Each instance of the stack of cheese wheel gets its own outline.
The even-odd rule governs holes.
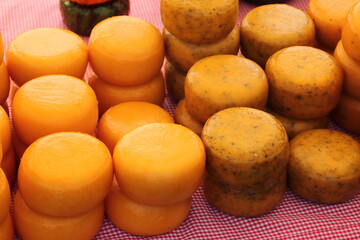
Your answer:
[[[71,239],[92,239],[97,233],[102,225],[104,214],[104,200],[109,191],[113,177],[113,167],[111,155],[105,144],[96,138],[87,134],[76,132],[61,132],[48,135],[37,140],[28,147],[23,156],[19,167],[18,178],[18,191],[15,196],[14,203],[14,218],[19,235],[24,239],[50,240]]]
[[[263,109],[266,105],[268,94],[268,84],[266,75],[262,68],[254,62],[241,56],[229,55],[214,55],[202,59],[197,62],[191,67],[186,76],[185,85],[185,96],[184,101],[179,104],[175,111],[175,121],[191,129],[196,133],[200,133],[204,123],[215,113],[226,108],[235,107],[250,107],[259,109]]]
[[[269,105],[272,114],[276,115],[286,128],[289,138],[293,137],[299,133],[306,130],[318,128],[326,128],[328,123],[328,117],[330,113],[336,106],[340,98],[343,76],[342,70],[340,64],[328,53],[319,49],[307,46],[293,46],[280,50],[272,55],[267,62],[265,71],[267,75],[269,84]]]
[[[203,179],[205,164],[205,152],[203,144],[200,138],[190,130],[182,126],[172,123],[152,123],[139,127],[125,134],[116,145],[113,154],[115,177],[111,191],[106,200],[106,212],[108,217],[116,226],[129,233],[146,236],[163,234],[176,228],[185,220],[190,210],[192,194],[196,191]]]
[[[232,215],[246,217],[253,217],[265,214],[274,209],[278,204],[284,195],[286,187],[286,167],[290,151],[286,132],[282,124],[273,116],[261,110],[252,108],[238,107],[225,109],[219,112],[209,118],[204,127],[201,137],[205,147],[207,156],[206,165],[207,174],[205,179],[203,191],[208,201],[211,205],[224,212]]]
[[[9,95],[10,87],[10,82],[9,75],[7,69],[7,67],[5,61],[3,61],[4,57],[4,46],[2,38],[2,36],[0,33],[0,105],[3,106],[8,112],[8,108],[7,103],[6,101]]]
[[[31,80],[21,86],[15,94],[12,104],[12,120],[14,128],[14,145],[17,156],[20,159],[26,148],[32,143],[39,138],[52,133],[67,131],[73,131],[86,133],[94,135],[98,119],[98,108],[96,96],[91,87],[83,80],[67,75],[46,75]]]
[[[96,94],[99,102],[99,112],[101,116],[108,108],[122,102],[131,101],[144,101],[160,105],[162,105],[165,97],[165,86],[161,70],[164,58],[164,52],[163,39],[160,32],[150,23],[138,18],[127,16],[116,16],[105,20],[97,24],[93,29],[90,36],[88,50],[90,63],[94,74],[90,77],[89,82]]]
[[[360,54],[358,53],[360,45],[360,39],[359,35],[360,31],[360,3],[356,3],[349,11],[346,17],[343,28],[341,40],[338,43],[334,52],[334,56],[340,64],[343,70],[344,74],[343,91],[338,105],[332,114],[332,116],[336,123],[348,131],[355,133],[360,134],[360,127],[359,123],[360,119]]]
[[[239,52],[240,38],[240,33],[239,28],[236,24],[239,8],[239,0],[233,0],[218,1],[214,0],[186,1],[178,0],[163,0],[161,3],[161,16],[164,27],[163,34],[165,45],[165,53],[168,61],[165,73],[168,90],[177,102],[184,97],[184,89],[183,84],[184,80],[184,76],[193,64],[204,57],[221,54],[231,54],[235,55]]]
[[[6,176],[2,170],[1,168],[0,170],[0,222],[0,239],[3,240],[13,240],[13,225],[10,214],[10,204],[11,200],[9,183],[8,182]]]

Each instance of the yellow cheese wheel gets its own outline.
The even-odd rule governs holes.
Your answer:
[[[348,55],[355,60],[355,61],[360,62],[360,52],[358,51],[360,48],[360,36],[359,32],[360,26],[360,2],[351,7],[345,19],[345,22],[343,26],[342,36],[341,39],[345,50]]]
[[[144,83],[154,78],[159,72],[163,64],[164,54],[163,38],[159,30],[150,23],[138,18],[127,16],[116,16],[107,19],[101,22],[94,27],[90,35],[88,48],[89,54],[89,60],[92,68],[97,75],[103,80],[116,85],[134,85]]]
[[[179,69],[175,67],[170,63],[167,60],[165,63],[164,78],[165,76],[166,86],[167,90],[170,96],[177,102],[184,98],[185,94],[184,93],[184,87],[186,75],[186,73]]]
[[[79,215],[67,217],[54,217],[42,214],[30,209],[22,197],[21,193],[19,191],[15,194],[14,205],[14,218],[16,226],[20,236],[25,240],[62,240],[66,239],[87,240],[92,239],[98,232],[102,226],[104,215],[104,204],[102,203],[85,213]]]
[[[187,106],[186,99],[182,99],[177,105],[175,109],[174,116],[175,122],[188,128],[198,135],[200,136],[203,128],[204,126],[204,124],[195,119],[191,114],[187,108]]]
[[[15,131],[18,137],[27,145],[31,144],[32,142],[41,137],[52,133],[64,131],[75,131],[94,134],[98,118],[98,111],[96,95],[89,85],[77,78],[65,75],[48,75],[31,80],[19,88],[15,95],[12,103],[13,111],[13,122]]]
[[[296,136],[290,143],[291,152],[288,167],[288,182],[291,189],[303,198],[320,203],[337,203],[345,201],[351,198],[360,191],[360,144],[350,136],[342,132],[328,129],[316,129],[304,132]]]
[[[241,23],[240,29],[241,39],[241,50],[244,56],[256,62],[263,67],[265,67],[266,62],[269,57],[280,49],[291,46],[300,45],[313,46],[315,43],[315,27],[313,22],[309,15],[301,10],[286,4],[270,4],[254,8],[245,15]]]
[[[227,1],[209,0],[186,1],[180,0],[161,0],[161,16],[164,27],[176,37],[185,41],[201,43],[212,42],[224,37],[231,32],[235,25],[238,16],[239,8],[239,0],[225,0]]]
[[[343,73],[340,64],[329,54],[321,50],[315,48],[304,46],[293,46],[279,51],[270,57],[266,65],[266,72],[269,83],[269,104],[272,109],[278,113],[284,116],[297,119],[313,119],[325,117],[333,110],[339,101],[343,79]]]
[[[98,125],[97,136],[100,140],[106,144],[112,154],[115,144],[128,132],[140,126],[151,123],[156,123],[165,122],[172,123],[175,121],[168,112],[164,109],[154,104],[143,102],[125,102],[116,105],[107,110],[100,120]]]
[[[12,221],[11,216],[12,215],[8,214],[5,220],[1,223],[0,224],[0,239],[3,240],[13,240],[14,238],[14,234],[13,225]]]
[[[244,217],[254,217],[266,214],[276,208],[276,207],[280,202],[286,190],[286,171],[283,171],[280,177],[272,185],[253,190],[241,190],[233,189],[216,181],[212,176],[208,174],[206,175],[203,188],[205,197],[210,204],[221,211],[232,215]]]
[[[11,126],[9,117],[4,108],[0,106],[0,137],[2,152],[4,153],[8,151],[11,145]]]
[[[39,139],[29,146],[22,157],[18,173],[18,183],[19,189],[27,205],[33,210],[46,215],[57,216],[72,216],[86,212],[98,205],[103,201],[109,191],[113,176],[112,158],[105,144],[96,138],[84,133],[66,132],[61,132],[48,135]]]
[[[273,116],[263,111],[251,108],[237,107],[223,110],[213,115],[205,124],[201,137],[206,150],[207,162],[206,169],[213,178],[231,188],[238,189],[252,189],[264,187],[270,185],[279,178],[285,169],[288,161],[289,147],[286,131],[282,124]]]
[[[181,40],[173,35],[168,30],[164,29],[163,34],[165,46],[165,51],[167,60],[175,66],[185,72],[187,72],[194,63],[203,58],[209,56],[223,54],[231,54],[235,55],[239,52],[240,38],[240,32],[239,28],[236,24],[232,31],[224,37],[214,42],[208,43],[193,43]]]
[[[345,51],[341,40],[340,40],[337,45],[335,49],[334,54],[335,59],[339,62],[343,70],[344,75],[343,80],[343,91],[350,95],[351,96],[359,100],[360,100],[360,62],[358,62],[352,59]]]
[[[4,104],[7,99],[9,95],[10,87],[10,80],[9,76],[5,62],[2,62],[0,66],[0,103],[3,104]],[[1,44],[0,46],[1,48]]]
[[[201,183],[205,166],[205,150],[200,138],[192,131],[182,126],[171,123],[152,123],[137,128],[127,134],[119,141],[115,147],[113,157],[115,173],[118,183],[125,195],[134,201],[146,205],[157,206],[172,205],[184,201],[192,196]]]
[[[72,32],[64,29],[52,28],[36,28],[25,32],[19,35],[10,42],[6,53],[7,65],[9,73],[13,81],[14,81],[20,86],[31,79],[50,74],[64,74],[73,76],[79,78],[83,78],[88,62],[87,48],[85,42],[79,36]]]
[[[1,163],[0,166],[0,167],[4,172],[6,176],[10,186],[14,183],[17,173],[17,161],[15,155],[15,153],[13,147],[12,147],[6,152],[5,152]]]
[[[171,231],[181,225],[188,215],[191,205],[191,198],[173,205],[165,206],[150,206],[137,203],[126,197],[118,186],[116,180],[114,180],[109,194],[106,199],[105,206],[107,215],[112,223],[121,229],[129,233],[142,236],[160,235]]]
[[[239,56],[229,55],[216,55],[202,59],[192,66],[187,74],[185,82],[185,97],[187,101],[187,106],[190,113],[199,121],[205,123],[208,118],[217,112],[226,108],[233,107],[249,107],[261,109],[265,107],[268,95],[268,84],[266,75],[259,65],[252,61]]]
[[[359,134],[360,134],[360,100],[356,99],[345,93],[343,93],[337,106],[331,114],[331,115],[333,119],[338,125],[347,130],[354,133]]]
[[[10,209],[10,189],[9,184],[7,180],[6,176],[3,170],[0,168],[0,211],[0,224],[2,224],[7,216],[9,215]]]

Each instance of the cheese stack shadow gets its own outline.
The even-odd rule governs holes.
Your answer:
[[[10,205],[11,199],[9,183],[5,174],[1,168],[0,169],[0,221],[0,239],[5,240],[12,240],[14,235],[12,219],[10,213]]]

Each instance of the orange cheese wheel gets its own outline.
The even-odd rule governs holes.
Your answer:
[[[72,216],[84,213],[98,205],[103,201],[109,191],[113,176],[112,158],[105,144],[96,138],[84,133],[66,132],[61,132],[48,135],[39,139],[29,146],[22,157],[18,173],[18,181],[19,189],[27,205],[33,210],[46,215],[57,216]]]
[[[250,189],[261,188],[271,185],[285,170],[288,161],[289,147],[286,131],[282,124],[273,116],[263,111],[251,108],[237,107],[223,110],[213,115],[205,124],[201,137],[206,150],[207,161],[206,169],[213,178],[222,183],[234,189]]]
[[[9,184],[7,180],[6,176],[3,170],[0,168],[0,212],[0,224],[2,224],[7,216],[9,215],[10,211],[10,200],[11,198],[10,193],[10,189]]]
[[[340,40],[337,45],[335,49],[334,54],[335,59],[339,62],[343,70],[344,75],[343,82],[343,91],[350,95],[351,96],[359,100],[360,100],[360,62],[358,62],[349,57],[349,56],[345,51],[341,40]]]
[[[9,149],[11,144],[11,126],[9,117],[4,108],[0,106],[0,137],[2,152],[6,153]]]
[[[186,99],[182,99],[177,105],[175,109],[174,116],[175,122],[188,128],[198,135],[200,136],[204,125],[193,117],[189,111],[187,107]]]
[[[143,102],[124,102],[116,105],[107,110],[100,120],[98,125],[97,136],[100,140],[106,144],[112,154],[115,144],[128,132],[140,126],[150,123],[173,123],[174,121],[170,114],[164,109],[154,104]]]
[[[118,183],[125,195],[134,201],[142,204],[156,206],[172,205],[186,200],[191,197],[202,181],[205,164],[205,150],[200,138],[190,130],[182,126],[171,123],[152,123],[137,128],[127,134],[119,141],[115,147],[113,156],[115,173]]]
[[[266,65],[266,72],[269,83],[269,104],[272,109],[278,113],[289,118],[302,119],[313,119],[325,117],[333,110],[339,101],[343,79],[343,73],[340,64],[329,54],[321,50],[315,48],[304,46],[293,46],[279,51],[270,57]]]
[[[320,203],[337,203],[345,201],[351,198],[359,192],[360,188],[360,170],[358,166],[360,165],[360,144],[350,136],[342,132],[328,129],[317,129],[304,132],[296,136],[290,143],[291,153],[288,166],[288,182],[291,189],[303,198]]]
[[[132,101],[142,101],[152,103],[157,105],[162,106],[165,98],[165,86],[163,76],[161,72],[160,72],[149,81],[145,83],[137,85],[131,86],[121,86],[109,83],[101,79],[93,73],[90,73],[89,84],[94,90],[98,100],[99,112],[100,115],[104,114],[109,108],[116,105],[120,103]]]
[[[254,8],[245,15],[241,23],[240,31],[241,37],[241,49],[244,56],[256,62],[263,67],[265,67],[266,62],[269,57],[280,49],[291,46],[300,45],[313,46],[315,43],[315,27],[313,22],[309,15],[301,10],[286,4],[270,4]]]
[[[240,38],[240,32],[239,28],[236,24],[231,32],[222,38],[214,42],[208,43],[193,43],[181,40],[174,36],[168,30],[164,29],[163,34],[165,47],[166,59],[170,62],[176,67],[180,69],[186,73],[194,63],[203,58],[209,56],[223,54],[231,54],[235,55],[239,52]]]
[[[167,60],[165,63],[164,78],[165,76],[166,86],[167,90],[171,97],[177,102],[184,98],[185,94],[184,93],[184,87],[186,75],[186,73],[175,67],[170,63]]]
[[[104,204],[102,203],[85,213],[79,215],[67,217],[54,217],[41,214],[29,208],[19,191],[15,194],[14,205],[14,218],[19,235],[25,240],[62,240],[66,239],[87,240],[92,239],[98,232],[102,226],[104,215]]]
[[[1,223],[0,224],[0,239],[3,240],[13,240],[14,238],[14,229],[11,217],[11,216],[8,212],[8,214],[5,220]]]
[[[94,134],[98,118],[98,111],[96,95],[89,85],[77,78],[65,75],[49,75],[33,79],[19,88],[14,97],[12,105],[13,107],[13,122],[15,131],[18,136],[27,146],[37,139],[48,134],[64,131],[75,131]]]
[[[10,87],[10,80],[5,62],[2,62],[0,66],[0,103],[5,103],[9,95]]]
[[[6,152],[5,152],[1,163],[0,166],[0,167],[4,172],[6,176],[10,186],[14,183],[17,173],[17,163],[14,150],[12,147]]]
[[[31,79],[50,74],[64,74],[73,76],[79,78],[83,78],[88,63],[87,48],[85,42],[79,36],[72,32],[64,29],[52,28],[37,28],[25,32],[19,35],[10,42],[6,53],[7,65],[9,73],[13,81],[14,81],[20,86]]]
[[[343,128],[351,132],[358,134],[360,134],[360,100],[356,99],[345,93],[343,93],[337,106],[331,114],[332,117],[337,124]]]
[[[190,113],[200,122],[205,123],[208,118],[217,112],[226,108],[239,106],[263,109],[266,105],[268,93],[268,84],[266,75],[259,65],[252,61],[239,56],[227,55],[216,55],[202,59],[193,65],[187,74],[185,82],[185,97],[187,101],[187,106]]]
[[[358,50],[360,49],[360,36],[359,32],[360,26],[360,2],[351,7],[345,19],[345,24],[344,22],[343,28],[341,40],[342,40],[343,46],[347,54],[356,61],[360,63],[360,54]]]
[[[190,198],[184,201],[168,206],[150,206],[137,203],[126,197],[118,186],[116,180],[114,180],[109,194],[106,199],[105,206],[107,215],[112,222],[114,224],[121,229],[129,233],[142,236],[150,236],[163,234],[169,232],[182,224],[188,215],[191,205],[191,200]]]
[[[224,37],[231,32],[235,25],[238,16],[239,6],[239,0],[228,0],[226,1],[210,0],[184,1],[180,0],[163,0],[161,3],[161,16],[164,27],[176,37],[185,41],[201,43],[212,42]]]
[[[107,19],[101,22],[94,27],[89,38],[89,48],[88,46],[90,64],[95,73],[103,80],[116,85],[132,85],[141,84],[151,80],[158,74],[162,66],[164,58],[164,50],[162,34],[150,23],[138,18],[127,16],[116,16]]]

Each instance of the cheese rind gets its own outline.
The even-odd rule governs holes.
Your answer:
[[[345,93],[343,93],[337,106],[333,111],[331,115],[334,121],[341,127],[351,132],[356,134],[360,134],[360,100],[357,99]]]
[[[186,73],[175,67],[170,63],[167,60],[165,63],[164,77],[166,82],[166,87],[170,95],[174,100],[178,102],[185,97],[184,88],[185,83]]]
[[[0,222],[0,239],[3,240],[13,240],[14,238],[14,227],[12,222],[11,215],[8,213],[7,217],[5,219],[1,224]]]
[[[0,209],[0,224],[2,224],[7,216],[9,215],[10,209],[10,200],[11,198],[10,193],[10,189],[9,184],[7,180],[6,176],[2,169],[0,167],[0,204],[1,202]]]
[[[360,26],[360,2],[351,7],[349,11],[346,16],[345,22],[343,23],[343,27],[341,41],[342,39],[343,46],[346,52],[351,58],[360,63],[360,54],[358,50],[360,49],[360,36],[359,32]]]
[[[192,116],[188,110],[186,104],[186,99],[182,99],[177,105],[175,109],[174,116],[175,122],[188,128],[198,135],[200,136],[203,128],[204,126],[205,125],[201,123]]]

